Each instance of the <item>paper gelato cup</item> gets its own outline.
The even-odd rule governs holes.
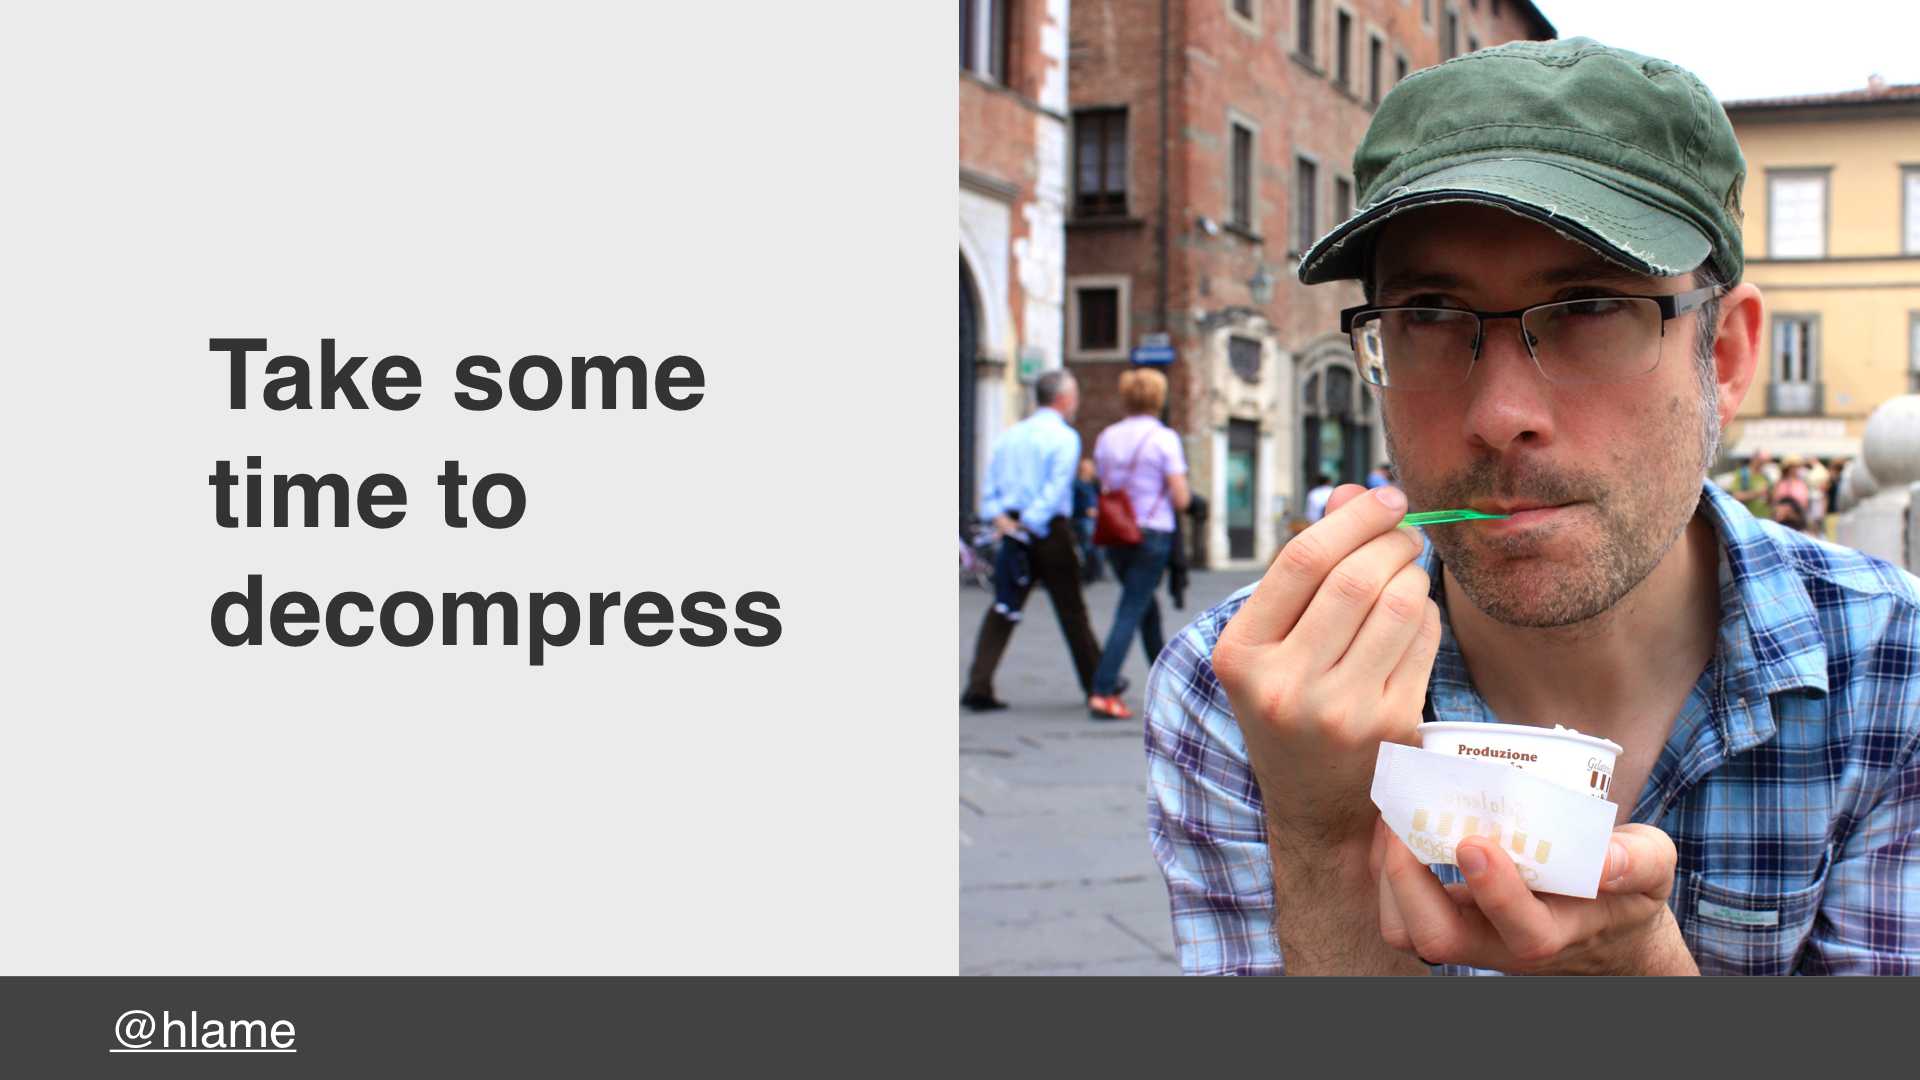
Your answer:
[[[1423,750],[1471,760],[1502,763],[1603,800],[1608,800],[1615,763],[1622,747],[1615,743],[1556,725],[1553,729],[1521,725],[1442,721],[1422,723],[1418,728]]]

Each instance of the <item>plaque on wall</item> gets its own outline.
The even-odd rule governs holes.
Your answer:
[[[1261,366],[1261,346],[1260,341],[1233,335],[1229,340],[1229,364],[1234,373],[1244,381],[1255,384],[1259,383]]]

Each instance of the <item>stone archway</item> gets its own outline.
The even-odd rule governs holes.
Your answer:
[[[1305,491],[1318,484],[1323,473],[1331,472],[1336,483],[1363,483],[1375,461],[1376,419],[1373,397],[1359,377],[1348,343],[1340,341],[1317,346],[1307,353],[1298,384],[1300,490]]]
[[[977,451],[977,369],[979,357],[980,325],[978,295],[966,259],[962,253],[959,268],[959,512],[962,525],[973,520],[977,513],[976,455]]]

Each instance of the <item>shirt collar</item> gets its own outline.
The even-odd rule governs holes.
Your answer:
[[[1711,483],[1704,483],[1700,507],[1721,541],[1721,620],[1714,661],[1728,699],[1715,711],[1728,752],[1736,752],[1767,741],[1776,732],[1770,696],[1799,689],[1824,694],[1828,691],[1826,642],[1804,579],[1787,546],[1777,541],[1745,507]],[[1494,719],[1479,700],[1451,627],[1437,553],[1429,543],[1419,559],[1432,577],[1432,595],[1442,610],[1442,639],[1429,683],[1449,719]],[[1469,706],[1454,695],[1462,692],[1474,699]]]

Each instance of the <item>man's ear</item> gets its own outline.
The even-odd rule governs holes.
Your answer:
[[[1715,374],[1718,391],[1719,418],[1723,430],[1732,422],[1755,377],[1760,356],[1761,331],[1765,320],[1765,303],[1758,287],[1750,283],[1741,283],[1721,298],[1718,316],[1719,320],[1714,347]]]

